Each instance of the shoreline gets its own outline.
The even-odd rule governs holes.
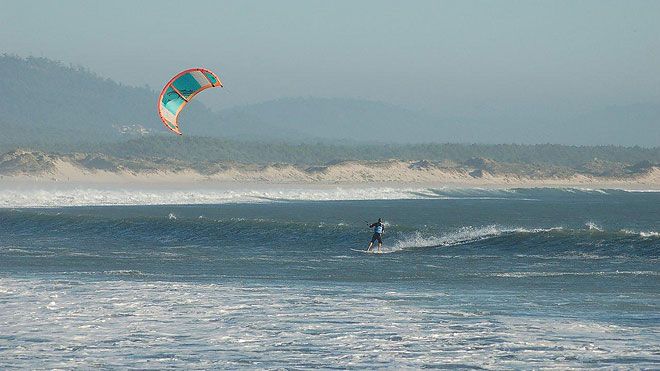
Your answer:
[[[322,183],[213,181],[202,182],[189,180],[185,182],[179,178],[177,182],[104,182],[100,179],[78,179],[74,181],[57,181],[21,177],[0,180],[0,209],[25,208],[45,208],[102,206],[207,205],[268,203],[277,202],[339,201],[414,200],[433,200],[466,199],[535,201],[546,191],[566,192],[566,194],[585,193],[608,195],[610,191],[629,192],[660,192],[660,188],[655,184],[624,182],[561,182],[542,180],[531,182],[511,182],[507,183],[487,182],[396,182]]]
[[[261,174],[246,174],[241,176],[213,175],[205,175],[190,171],[137,173],[94,171],[63,174],[0,176],[0,189],[16,189],[107,188],[136,189],[233,189],[250,188],[263,189],[267,188],[278,189],[301,188],[332,188],[343,187],[354,188],[401,187],[428,188],[474,188],[497,189],[526,188],[580,188],[660,191],[660,169],[657,168],[645,175],[628,178],[611,178],[580,175],[563,178],[535,178],[523,177],[510,174],[488,175],[478,178],[471,177],[466,174],[434,174],[430,176],[407,180],[402,177],[378,180],[375,176],[341,177],[326,179],[312,180],[295,177],[288,179],[283,176],[265,176]]]
[[[82,185],[166,186],[203,187],[222,185],[319,185],[324,186],[347,185],[396,185],[444,187],[448,186],[461,188],[478,187],[509,188],[560,187],[634,188],[660,189],[660,167],[653,166],[646,172],[616,177],[597,176],[592,174],[574,173],[569,175],[537,176],[524,175],[505,171],[490,171],[482,169],[430,166],[416,166],[419,162],[393,160],[385,162],[367,162],[349,161],[328,166],[303,168],[288,164],[275,164],[259,166],[247,164],[228,167],[214,173],[206,174],[190,168],[182,168],[175,170],[157,170],[141,171],[89,169],[64,160],[56,160],[50,169],[30,172],[24,171],[0,175],[0,185],[69,185],[73,186]]]
[[[140,171],[91,169],[58,159],[46,170],[0,175],[0,208],[91,206],[118,205],[159,205],[253,203],[288,201],[324,201],[471,198],[491,199],[506,198],[529,199],[521,189],[563,189],[573,193],[612,190],[640,192],[660,192],[660,167],[654,166],[647,171],[623,177],[604,177],[575,173],[569,176],[533,177],[504,171],[441,166],[409,161],[363,162],[353,161],[306,168],[283,164],[260,165],[242,164],[226,167],[212,174],[206,174],[184,167],[174,170],[158,170]]]
[[[61,155],[17,150],[2,156],[0,163],[0,188],[42,188],[91,187],[203,189],[259,187],[263,188],[394,187],[512,188],[595,188],[660,190],[660,165],[649,162],[632,165],[596,161],[590,164],[576,167],[525,164],[501,163],[484,158],[474,158],[462,163],[438,162],[423,160],[395,160],[370,161],[350,160],[333,162],[322,165],[301,165],[282,163],[256,164],[251,163],[217,162],[194,164],[162,162],[153,160],[119,159],[101,156]]]

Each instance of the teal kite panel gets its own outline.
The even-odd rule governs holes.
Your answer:
[[[175,80],[172,84],[177,90],[183,94],[184,98],[188,99],[192,95],[193,95],[203,87],[199,83],[191,74],[188,73],[181,76]]]
[[[204,74],[214,86],[217,85],[218,85],[218,81],[212,74],[208,72],[204,72]]]
[[[181,105],[185,104],[185,100],[173,89],[170,87],[168,87],[162,99],[162,103],[165,108],[173,114],[176,115],[178,110]]]

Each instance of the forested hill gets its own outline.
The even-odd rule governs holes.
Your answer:
[[[44,58],[20,58],[4,54],[0,59],[0,89],[4,94],[0,104],[0,129],[4,134],[0,139],[0,146],[41,144],[68,145],[73,149],[79,143],[120,141],[146,135],[171,135],[164,129],[156,112],[157,92],[147,87],[127,86],[99,76],[82,67],[69,66]],[[428,141],[445,142],[461,140],[449,125],[438,137],[430,137],[429,132],[440,132],[437,120],[397,106],[373,101],[350,99],[290,98],[226,109],[216,114],[199,102],[192,102],[181,114],[181,125],[185,135],[247,140],[303,142],[350,140],[354,142],[413,142]]]
[[[465,134],[465,123],[458,125],[451,119],[440,120],[434,117],[387,103],[351,98],[308,98],[286,98],[225,109],[221,111],[222,130],[228,137],[233,138],[304,142],[336,142],[393,143],[448,142],[467,142],[475,140]]]
[[[121,140],[131,136],[151,131],[161,131],[163,127],[156,113],[157,93],[146,87],[134,87],[123,85],[101,77],[81,67],[65,66],[60,63],[43,58],[21,58],[5,55],[0,57],[0,89],[4,97],[0,101],[0,129],[4,133],[0,138],[0,145],[39,143],[70,144]],[[191,105],[188,118],[196,122],[195,127],[201,130],[190,130],[194,134],[204,134],[204,130],[217,120],[217,116],[200,104]]]
[[[79,147],[80,152],[93,153],[128,159],[170,159],[187,163],[218,162],[231,161],[245,163],[265,164],[280,163],[318,165],[337,161],[354,160],[380,161],[390,159],[411,160],[449,161],[462,162],[475,158],[486,158],[500,162],[535,165],[543,167],[552,166],[564,166],[574,168],[612,164],[633,165],[641,163],[660,165],[660,147],[649,148],[613,146],[574,146],[543,144],[539,145],[528,145],[506,144],[498,145],[476,144],[366,144],[361,145],[347,144],[268,142],[227,140],[205,137],[152,136],[114,143],[86,144]],[[50,152],[68,153],[65,146],[51,148]],[[32,147],[28,149],[43,149],[40,147]]]
[[[180,121],[184,136],[201,136],[227,140],[300,143],[351,144],[460,143],[535,143],[554,142],[596,144],[637,144],[652,147],[660,146],[660,106],[654,103],[617,107],[586,113],[581,117],[552,123],[526,122],[523,131],[517,130],[504,119],[493,117],[468,119],[457,117],[438,118],[386,103],[348,98],[289,98],[212,111],[197,101],[192,102],[182,113]],[[44,58],[26,58],[4,55],[0,57],[0,90],[3,95],[0,101],[0,152],[21,146],[49,150],[55,148],[74,151],[90,143],[123,142],[130,139],[152,136],[175,137],[162,126],[156,110],[158,92],[148,87],[127,86],[99,76],[82,67],[69,66]],[[187,145],[184,139],[174,143],[178,148]]]

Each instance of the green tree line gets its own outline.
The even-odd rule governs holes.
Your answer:
[[[28,147],[49,151],[64,152],[77,151],[81,152],[100,153],[115,157],[131,159],[139,158],[152,159],[165,158],[189,163],[229,161],[260,164],[281,163],[314,165],[347,160],[369,160],[374,161],[391,159],[410,160],[451,161],[462,162],[475,157],[489,158],[498,162],[576,167],[594,160],[632,164],[643,162],[660,163],[660,147],[651,148],[612,146],[572,146],[552,144],[523,145],[517,144],[410,144],[406,145],[390,144],[376,144],[368,145],[352,144],[304,143],[296,144],[280,142],[237,141],[203,137],[150,136],[116,143],[77,144],[73,146],[57,144],[36,143]]]

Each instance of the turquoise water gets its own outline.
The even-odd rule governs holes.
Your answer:
[[[207,205],[126,206],[0,209],[0,368],[134,367],[139,368],[284,368],[334,367],[338,368],[419,367],[497,368],[580,367],[652,368],[660,367],[660,193],[646,192],[520,189],[503,191],[471,190],[430,190],[423,199],[356,201],[285,201]],[[365,225],[380,217],[386,221],[385,255],[370,255],[349,250],[365,248],[372,232]]]

